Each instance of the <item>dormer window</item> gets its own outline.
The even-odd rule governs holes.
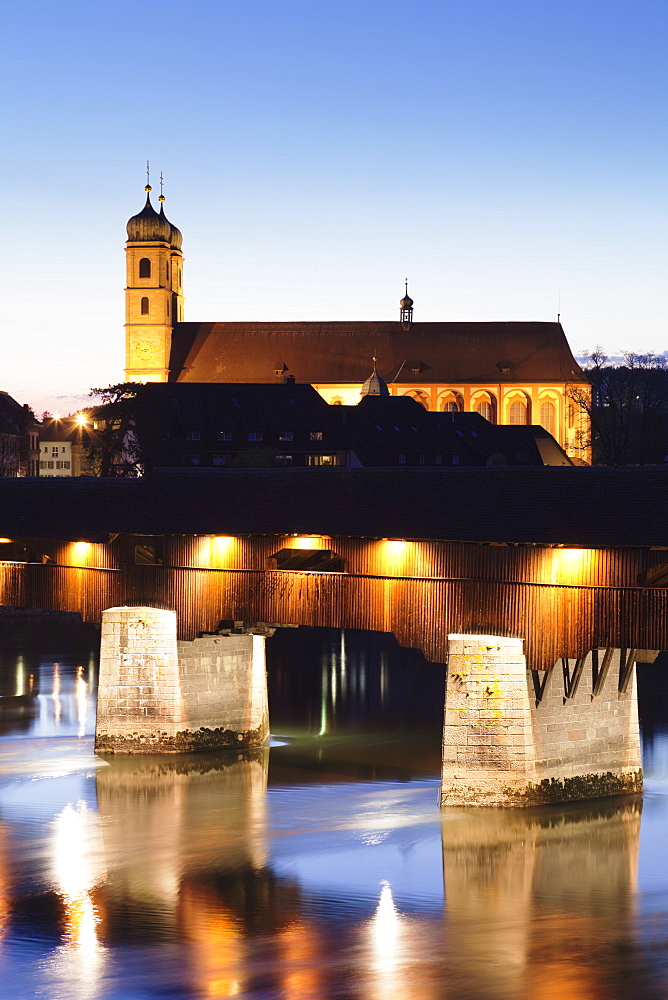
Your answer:
[[[288,442],[292,442],[294,439],[294,431],[284,431],[279,433],[279,441]]]
[[[254,431],[248,431],[248,440],[257,442],[263,440],[263,430],[258,430]]]
[[[323,441],[323,431],[311,431],[309,437],[310,441]]]

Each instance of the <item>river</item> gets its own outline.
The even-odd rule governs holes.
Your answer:
[[[390,636],[316,629],[283,630],[267,643],[272,741],[267,751],[181,757],[99,758],[93,752],[98,630],[47,614],[0,622],[0,995],[17,1000],[207,1000],[233,997],[260,1000],[594,1000],[668,997],[668,673],[662,665],[638,669],[646,784],[644,797],[522,811],[437,808],[444,669],[396,646]]]

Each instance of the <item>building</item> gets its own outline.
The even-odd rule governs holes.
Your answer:
[[[40,429],[40,443],[39,476],[58,477],[80,476],[86,467],[85,430],[84,418],[71,416],[66,418],[46,417]]]
[[[34,476],[38,475],[39,457],[39,449],[38,442],[39,426],[33,413],[29,406],[20,404],[4,391],[0,391],[0,476],[6,477],[27,476]]]
[[[279,384],[153,383],[138,386],[122,400],[92,410],[84,434],[89,457],[96,451],[98,466],[96,475],[137,475],[158,468],[255,468],[336,466],[341,467],[441,466],[448,467],[571,465],[571,460],[542,426],[495,426],[476,413],[426,411],[413,397],[394,397],[380,391],[367,393],[355,406],[328,404],[311,385],[287,382]],[[370,389],[384,386],[377,374],[366,381]]]
[[[431,412],[476,412],[495,425],[542,425],[575,460],[589,460],[589,429],[586,414],[568,399],[571,384],[587,391],[588,382],[572,354],[560,322],[414,322],[414,303],[407,291],[400,302],[398,319],[377,321],[186,322],[184,318],[182,233],[165,217],[162,194],[159,213],[152,207],[148,184],[146,206],[127,223],[126,350],[126,380],[131,382],[266,383],[282,381],[286,376],[315,387],[328,403],[356,404],[373,358],[377,360],[378,370],[393,396],[412,396]]]

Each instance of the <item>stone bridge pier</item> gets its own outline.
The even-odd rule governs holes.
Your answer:
[[[95,747],[99,753],[175,753],[235,747],[246,748],[264,746],[269,734],[265,649],[265,634],[209,634],[190,642],[177,640],[176,612],[152,607],[123,607],[103,611]]]
[[[642,791],[642,778],[635,673],[636,650],[596,649],[577,660],[563,660],[541,678],[526,669],[522,639],[495,636],[454,634],[449,636],[446,703],[442,763],[441,805],[446,806],[529,806],[580,799],[591,799]],[[654,659],[656,651],[642,651],[644,659]]]

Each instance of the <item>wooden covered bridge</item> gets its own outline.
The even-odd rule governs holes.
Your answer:
[[[164,470],[136,480],[0,479],[0,601],[5,605],[80,611],[85,620],[100,621],[104,610],[124,604],[175,610],[181,640],[215,631],[220,620],[360,628],[392,632],[403,646],[419,647],[430,661],[457,663],[457,657],[473,655],[459,637],[485,637],[493,659],[525,655],[532,691],[527,703],[533,713],[545,711],[551,697],[573,709],[579,698],[615,698],[634,705],[632,678],[634,659],[668,649],[668,468]],[[460,688],[473,723],[466,670],[456,669],[448,682],[452,707]],[[487,775],[498,765],[498,754],[489,756]],[[611,791],[638,787],[637,777]],[[545,761],[564,756],[547,747]],[[559,664],[558,681],[548,675]]]

